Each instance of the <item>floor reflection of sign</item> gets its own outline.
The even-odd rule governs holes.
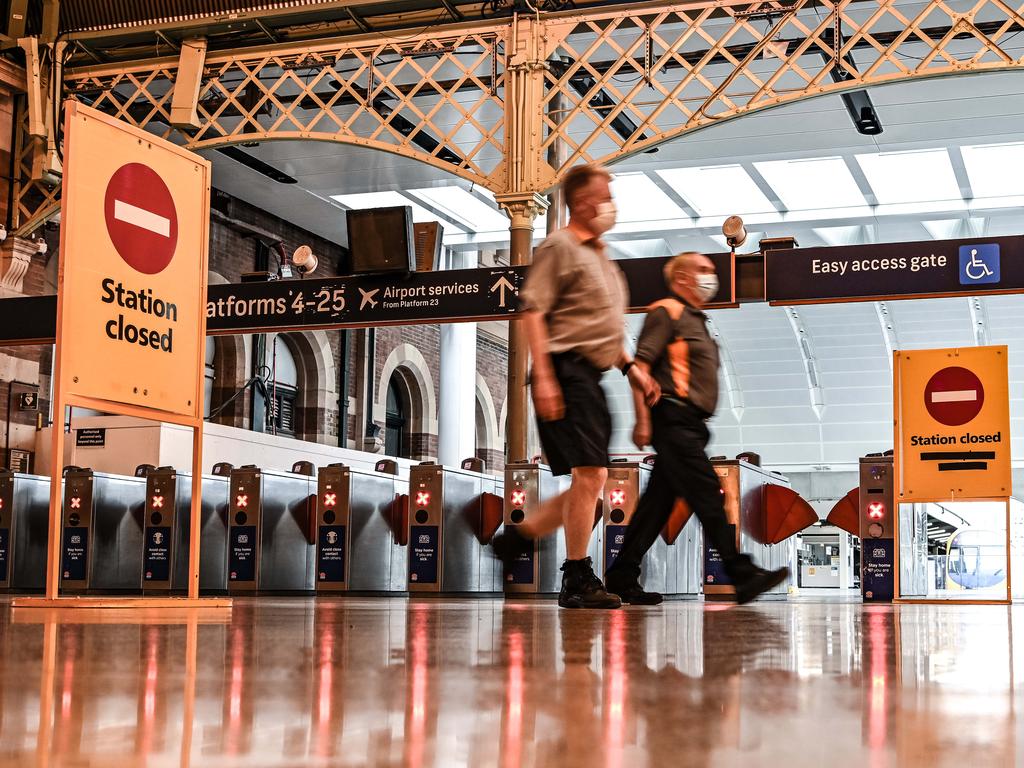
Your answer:
[[[255,559],[256,535],[257,531],[256,526],[236,526],[231,529],[229,579],[233,581],[254,581],[256,576]]]
[[[863,556],[862,588],[864,600],[876,602],[891,602],[894,597],[894,539],[871,539],[867,538],[862,541]]]
[[[38,394],[35,392],[23,392],[19,394],[19,402],[18,407],[20,411],[31,411],[38,410]]]
[[[79,527],[65,527],[64,532],[62,560],[62,567],[63,579],[71,581],[85,581],[87,577],[87,563],[88,529]]]
[[[896,468],[897,492],[901,499],[917,501],[942,501],[954,498],[972,499],[1005,497],[1011,493],[1009,398],[1007,347],[998,346],[940,350],[902,351],[895,354]]]
[[[166,526],[148,527],[144,567],[144,581],[167,582],[170,577],[170,548],[171,528]]]
[[[319,533],[318,558],[318,580],[327,583],[345,583],[345,526],[341,525],[320,526]]]
[[[438,580],[438,537],[439,531],[437,526],[412,526],[410,530],[410,555],[409,559],[410,581],[416,583],[436,584]]]

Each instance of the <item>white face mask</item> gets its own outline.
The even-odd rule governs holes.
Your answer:
[[[696,292],[702,302],[708,302],[718,293],[719,285],[717,275],[713,274],[703,274],[695,276],[696,288]]]
[[[600,236],[614,227],[616,222],[617,209],[613,201],[597,204],[596,215],[591,221],[589,226],[596,236]]]

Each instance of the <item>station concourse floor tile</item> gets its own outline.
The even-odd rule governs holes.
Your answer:
[[[97,620],[95,611],[51,612],[38,619],[0,600],[0,768],[32,766],[410,766],[547,766],[623,768],[646,766],[807,768],[945,766],[980,768],[1024,765],[1024,734],[1016,720],[1024,677],[1024,606],[864,606],[853,602],[779,601],[741,607],[674,601],[657,607],[605,612],[559,610],[552,601],[335,598],[238,598],[228,617],[198,620],[149,615],[143,622],[124,612]]]

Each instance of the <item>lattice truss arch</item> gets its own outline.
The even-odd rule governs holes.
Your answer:
[[[582,161],[611,162],[712,124],[804,98],[909,79],[1024,67],[1024,0],[842,0],[836,3],[801,0],[759,3],[699,0],[685,3],[653,3],[624,11],[583,11],[504,23],[448,28],[403,39],[332,41],[318,45],[210,55],[205,66],[199,101],[200,128],[188,135],[170,127],[170,100],[177,64],[176,59],[66,72],[65,93],[194,149],[277,139],[318,139],[371,147],[423,160],[500,194],[547,191],[570,166]],[[31,225],[56,204],[60,190],[34,178],[39,149],[23,132],[16,149],[20,163],[15,225]]]

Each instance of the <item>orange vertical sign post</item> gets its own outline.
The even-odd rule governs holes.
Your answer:
[[[185,605],[198,600],[198,583],[205,343],[209,224],[210,164],[206,159],[96,110],[69,100],[65,112],[64,149],[54,407],[59,422],[53,431],[48,561],[45,597],[15,600],[15,607],[66,605],[97,607]],[[61,484],[65,435],[61,426],[66,405],[184,425],[193,430],[192,495],[188,598],[60,599],[62,519]],[[203,600],[196,604],[213,607],[229,606],[229,600]]]

